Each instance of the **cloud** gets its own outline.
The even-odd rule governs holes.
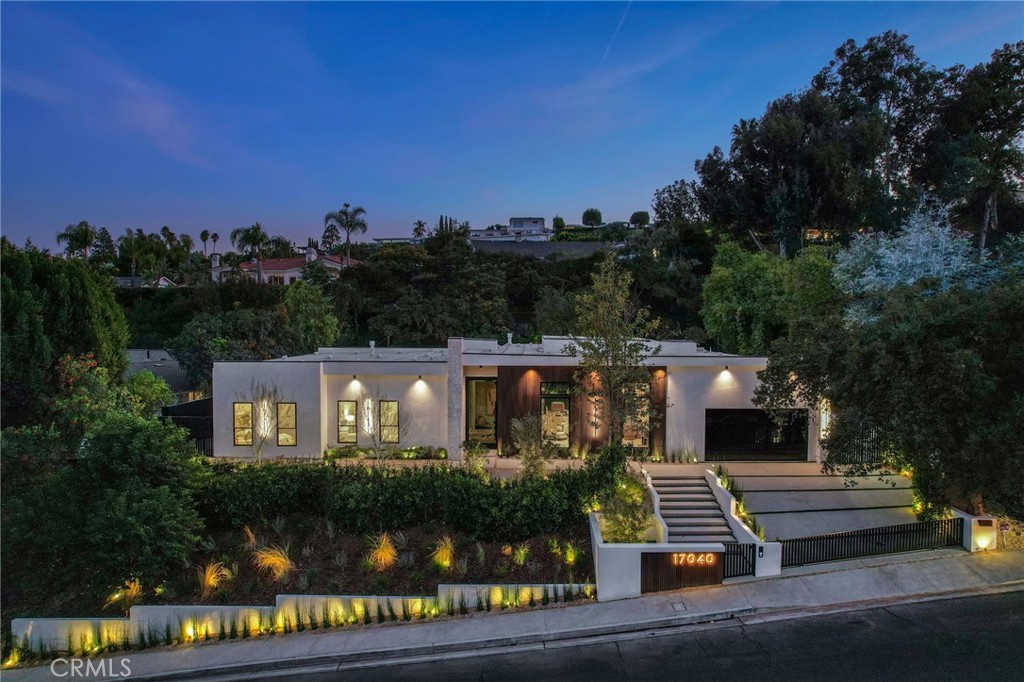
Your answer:
[[[196,166],[206,167],[210,163],[196,147],[201,117],[197,106],[181,93],[132,67],[94,37],[79,28],[40,11],[34,11],[19,16],[20,34],[34,38],[16,43],[11,55],[6,56],[2,74],[2,84],[5,91],[47,104],[70,117],[69,126],[86,125],[116,135],[126,131],[145,140],[170,158]],[[34,58],[43,50],[46,57]],[[18,37],[4,39],[18,41]]]

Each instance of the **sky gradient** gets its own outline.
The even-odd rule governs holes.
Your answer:
[[[0,7],[0,231],[14,241],[54,247],[56,231],[83,218],[118,235],[129,227],[157,231],[162,225],[197,236],[203,227],[227,236],[231,229],[260,221],[268,231],[302,242],[321,233],[323,214],[347,202],[366,207],[370,237],[407,236],[415,219],[433,224],[441,212],[481,227],[518,215],[561,216],[575,223],[588,205],[600,208],[609,221],[649,207],[653,190],[693,173],[693,162],[717,145],[728,146],[731,126],[741,118],[760,115],[768,101],[805,86],[846,38],[863,39],[891,28],[908,33],[920,56],[939,67],[981,62],[1004,43],[1024,38],[1024,3],[548,3],[226,3],[3,3]]]

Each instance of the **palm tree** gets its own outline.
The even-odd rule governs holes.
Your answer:
[[[326,228],[332,226],[344,231],[346,235],[346,261],[351,262],[351,235],[354,233],[358,234],[367,232],[368,226],[364,217],[366,213],[365,209],[361,207],[350,207],[349,203],[344,203],[341,209],[327,213],[324,218],[325,230],[325,237],[327,232]]]
[[[209,236],[213,244],[214,250],[215,254],[216,252],[217,246],[217,242],[218,242],[220,238],[218,233],[213,233]]]
[[[137,234],[133,233],[131,229],[126,229],[125,235],[118,239],[118,246],[122,256],[128,258],[131,264],[131,268],[132,286],[134,286],[134,279],[136,275],[137,263],[143,251],[144,247],[143,239]]]
[[[256,222],[251,227],[237,228],[231,232],[230,237],[231,242],[237,249],[246,251],[256,259],[257,269],[257,281],[262,283],[262,266],[263,252],[269,241],[269,236],[260,223]]]
[[[168,249],[169,250],[178,243],[177,235],[167,226],[163,226],[160,231],[160,235],[164,240]]]
[[[415,239],[422,239],[426,236],[427,232],[427,224],[422,220],[417,220],[414,224],[412,235]]]
[[[204,248],[204,255],[207,255],[207,243],[211,237],[209,230],[203,229],[200,233],[200,239],[203,244]]]
[[[70,224],[61,232],[57,234],[57,243],[67,243],[66,251],[70,255],[81,253],[85,259],[89,259],[89,252],[91,247],[95,245],[98,234],[98,230],[86,221],[81,221],[76,225]]]

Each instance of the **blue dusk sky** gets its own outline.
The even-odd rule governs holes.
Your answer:
[[[129,227],[156,230],[165,225],[196,236],[203,227],[223,234],[258,220],[271,232],[302,242],[321,233],[323,213],[348,202],[366,207],[371,237],[407,236],[415,219],[433,224],[442,212],[481,227],[516,215],[561,216],[574,223],[588,205],[602,209],[606,220],[626,219],[633,210],[648,209],[654,189],[693,174],[693,162],[717,145],[727,146],[733,123],[760,114],[768,101],[805,86],[846,38],[863,39],[892,28],[908,34],[921,57],[940,67],[984,61],[999,45],[1024,38],[1024,3],[313,3],[6,3],[2,4],[0,228],[11,240],[53,247],[55,232],[82,218],[119,234]]]

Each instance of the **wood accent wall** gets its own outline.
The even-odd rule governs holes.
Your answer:
[[[497,414],[496,433],[499,451],[505,455],[511,448],[511,419],[529,416],[539,416],[541,412],[540,383],[565,382],[575,385],[574,377],[575,367],[562,366],[534,368],[499,366],[497,370]],[[571,398],[570,431],[570,443],[586,445],[595,450],[607,440],[607,430],[603,426],[595,432],[592,422],[593,409],[588,398],[583,395],[573,394]],[[651,443],[653,451],[664,452],[666,428],[666,407],[667,375],[665,367],[653,367],[652,372],[651,394],[652,398],[652,411],[655,416],[656,425],[651,434]]]

